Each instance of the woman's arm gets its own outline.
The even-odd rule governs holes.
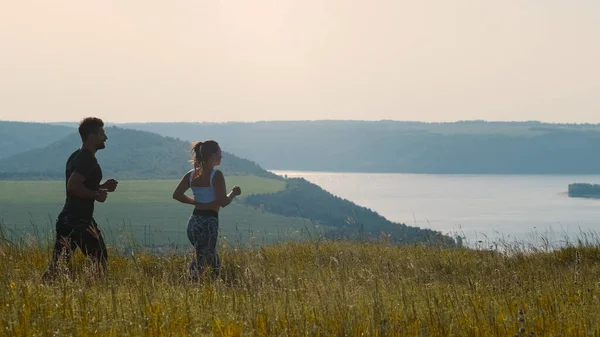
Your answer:
[[[220,170],[217,170],[214,176],[213,185],[215,189],[215,193],[217,201],[221,207],[225,207],[231,203],[235,197],[241,194],[240,188],[236,186],[232,190],[229,194],[226,194],[226,188],[224,176]]]
[[[211,210],[215,208],[214,202],[210,203],[198,203],[192,198],[188,197],[185,193],[190,187],[190,179],[189,175],[192,173],[186,173],[181,180],[177,186],[173,193],[172,198],[182,203],[196,206],[196,208],[204,210]]]
[[[175,189],[172,195],[172,198],[182,203],[186,204],[195,205],[195,201],[191,198],[184,194],[190,188],[189,177],[191,173],[187,173],[187,174],[183,176],[183,177]]]

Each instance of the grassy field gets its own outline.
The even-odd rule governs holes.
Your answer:
[[[130,240],[132,235],[138,243],[160,245],[169,243],[189,244],[185,231],[188,219],[192,211],[192,207],[175,201],[170,197],[178,181],[174,180],[143,180],[141,181],[120,181],[117,192],[109,194],[107,201],[103,204],[96,203],[95,217],[109,242]],[[14,232],[20,233],[24,231],[42,234],[53,233],[55,218],[63,206],[65,190],[64,181],[0,181],[0,219],[2,224]],[[285,217],[262,212],[246,206],[239,202],[235,202],[220,212],[220,226],[222,235],[231,241],[239,240],[246,241],[251,235],[260,240],[272,240],[288,236],[297,236],[303,229],[313,226],[303,219]],[[285,187],[285,182],[253,176],[233,176],[225,178],[229,189],[237,184],[243,189],[243,195],[277,192]]]
[[[185,280],[186,270],[191,255],[120,255],[110,252],[109,276],[101,281],[90,276],[80,253],[72,262],[71,271],[52,284],[42,284],[39,277],[47,262],[49,252],[32,243],[27,246],[14,246],[0,242],[0,335],[25,336],[405,336],[598,336],[600,332],[600,248],[591,246],[568,247],[559,250],[526,252],[508,247],[505,253],[486,251],[413,246],[394,247],[384,243],[310,242],[281,244],[253,250],[230,246],[221,247],[223,270],[220,279],[193,284]]]

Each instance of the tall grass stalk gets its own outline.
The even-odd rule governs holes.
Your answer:
[[[532,332],[537,336],[587,336],[600,334],[600,249],[594,240],[587,239],[555,249],[542,248],[533,250],[518,243],[501,242],[503,249],[440,248],[429,246],[393,246],[386,242],[350,242],[326,240],[282,243],[257,248],[223,241],[220,251],[224,268],[219,279],[190,283],[187,278],[187,269],[192,257],[191,252],[167,251],[159,255],[140,249],[133,249],[125,255],[122,250],[110,249],[109,276],[99,280],[91,274],[89,265],[80,253],[75,254],[70,264],[54,283],[42,283],[41,275],[51,255],[46,239],[31,239],[12,242],[6,238],[7,228],[0,230],[0,335],[14,336],[360,336],[529,336]]]

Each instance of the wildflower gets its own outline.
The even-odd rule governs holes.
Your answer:
[[[10,283],[10,287],[13,291],[16,287],[16,286],[15,282],[12,282]]]

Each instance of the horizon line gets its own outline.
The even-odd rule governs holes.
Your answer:
[[[488,123],[493,124],[508,123],[523,124],[530,123],[554,125],[600,125],[600,122],[554,122],[538,120],[497,120],[475,119],[464,119],[448,121],[431,121],[409,120],[380,119],[376,120],[346,119],[299,119],[291,120],[267,120],[245,121],[224,121],[220,122],[210,121],[136,121],[119,122],[103,121],[107,124],[117,125],[136,124],[226,124],[246,124],[269,123],[287,123],[318,122],[342,122],[375,123],[389,122],[402,123],[429,124],[447,124],[470,123]],[[17,123],[44,124],[66,124],[79,123],[79,121],[42,121],[20,120],[8,120],[0,119],[0,122]]]

